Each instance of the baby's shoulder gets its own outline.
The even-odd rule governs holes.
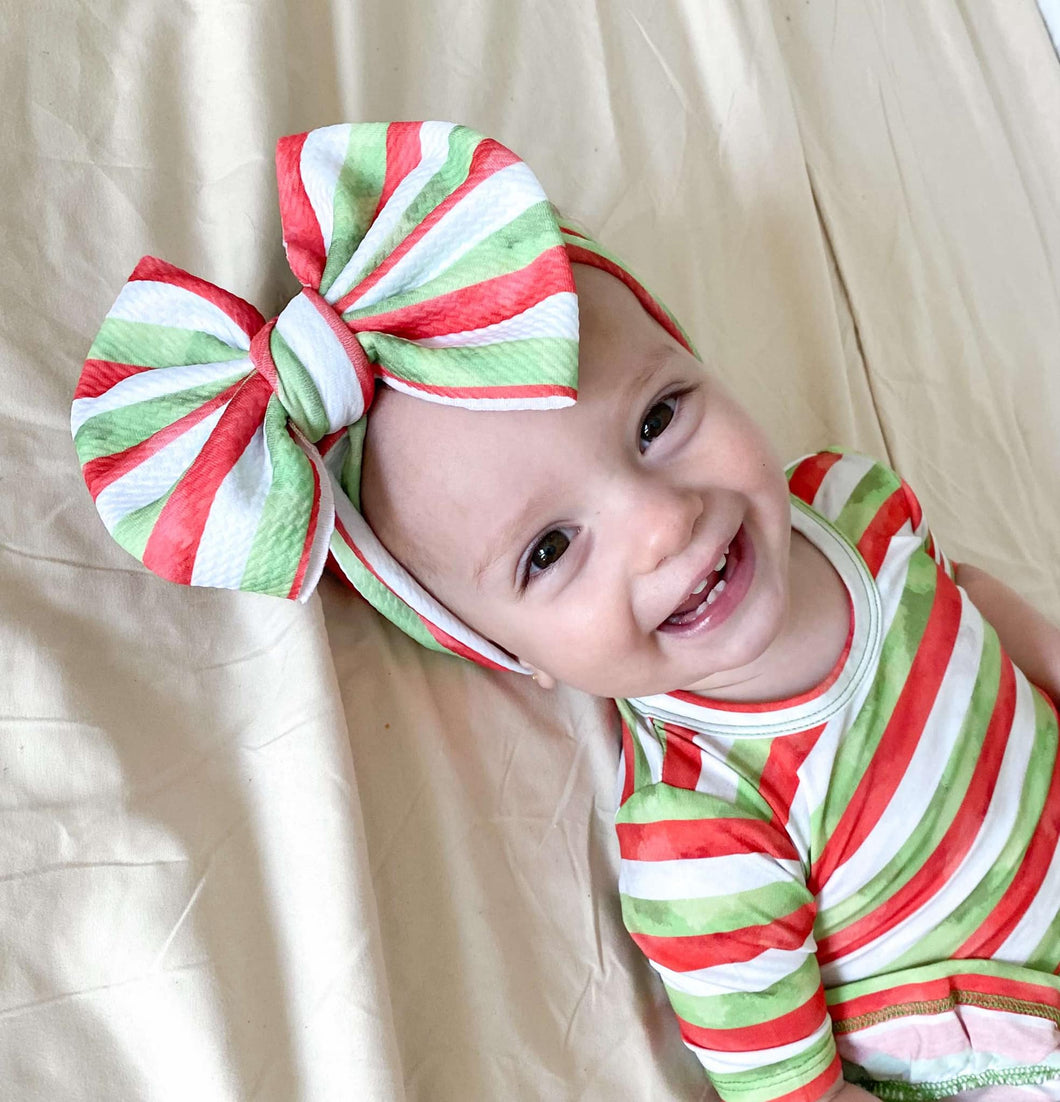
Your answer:
[[[862,532],[877,514],[885,513],[891,522],[909,520],[914,530],[920,528],[922,513],[919,501],[903,478],[889,466],[872,456],[838,447],[830,448],[801,457],[785,467],[790,493],[843,531]]]

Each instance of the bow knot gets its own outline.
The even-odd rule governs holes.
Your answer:
[[[311,287],[304,287],[282,312],[259,330],[251,340],[249,354],[254,367],[267,381],[288,415],[309,441],[314,443],[359,421],[370,405],[374,395],[375,375],[372,363],[357,337],[327,300]]]

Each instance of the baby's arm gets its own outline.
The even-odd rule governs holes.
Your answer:
[[[974,605],[995,630],[1006,653],[1031,682],[1045,691],[1060,708],[1060,630],[1005,584],[983,570],[966,563],[954,563],[956,581],[967,593]]]

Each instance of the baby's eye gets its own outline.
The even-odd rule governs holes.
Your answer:
[[[570,543],[569,537],[557,529],[549,532],[535,544],[530,554],[527,570],[528,578],[549,568],[565,553]]]
[[[658,437],[662,435],[670,424],[675,414],[678,398],[675,396],[658,401],[650,408],[643,419],[640,431],[639,447],[642,452]]]

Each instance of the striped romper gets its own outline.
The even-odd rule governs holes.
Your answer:
[[[888,1099],[940,1098],[990,1084],[1038,1084],[1060,1079],[1060,780],[1057,709],[1008,659],[993,631],[953,579],[952,565],[937,547],[911,489],[894,472],[864,456],[832,450],[805,457],[788,469],[793,525],[830,559],[850,593],[851,625],[845,650],[827,679],[806,695],[764,704],[728,704],[678,692],[618,702],[624,723],[617,830],[622,858],[620,888],[625,925],[662,979],[684,1036],[724,1100],[814,1100],[844,1075]]]

